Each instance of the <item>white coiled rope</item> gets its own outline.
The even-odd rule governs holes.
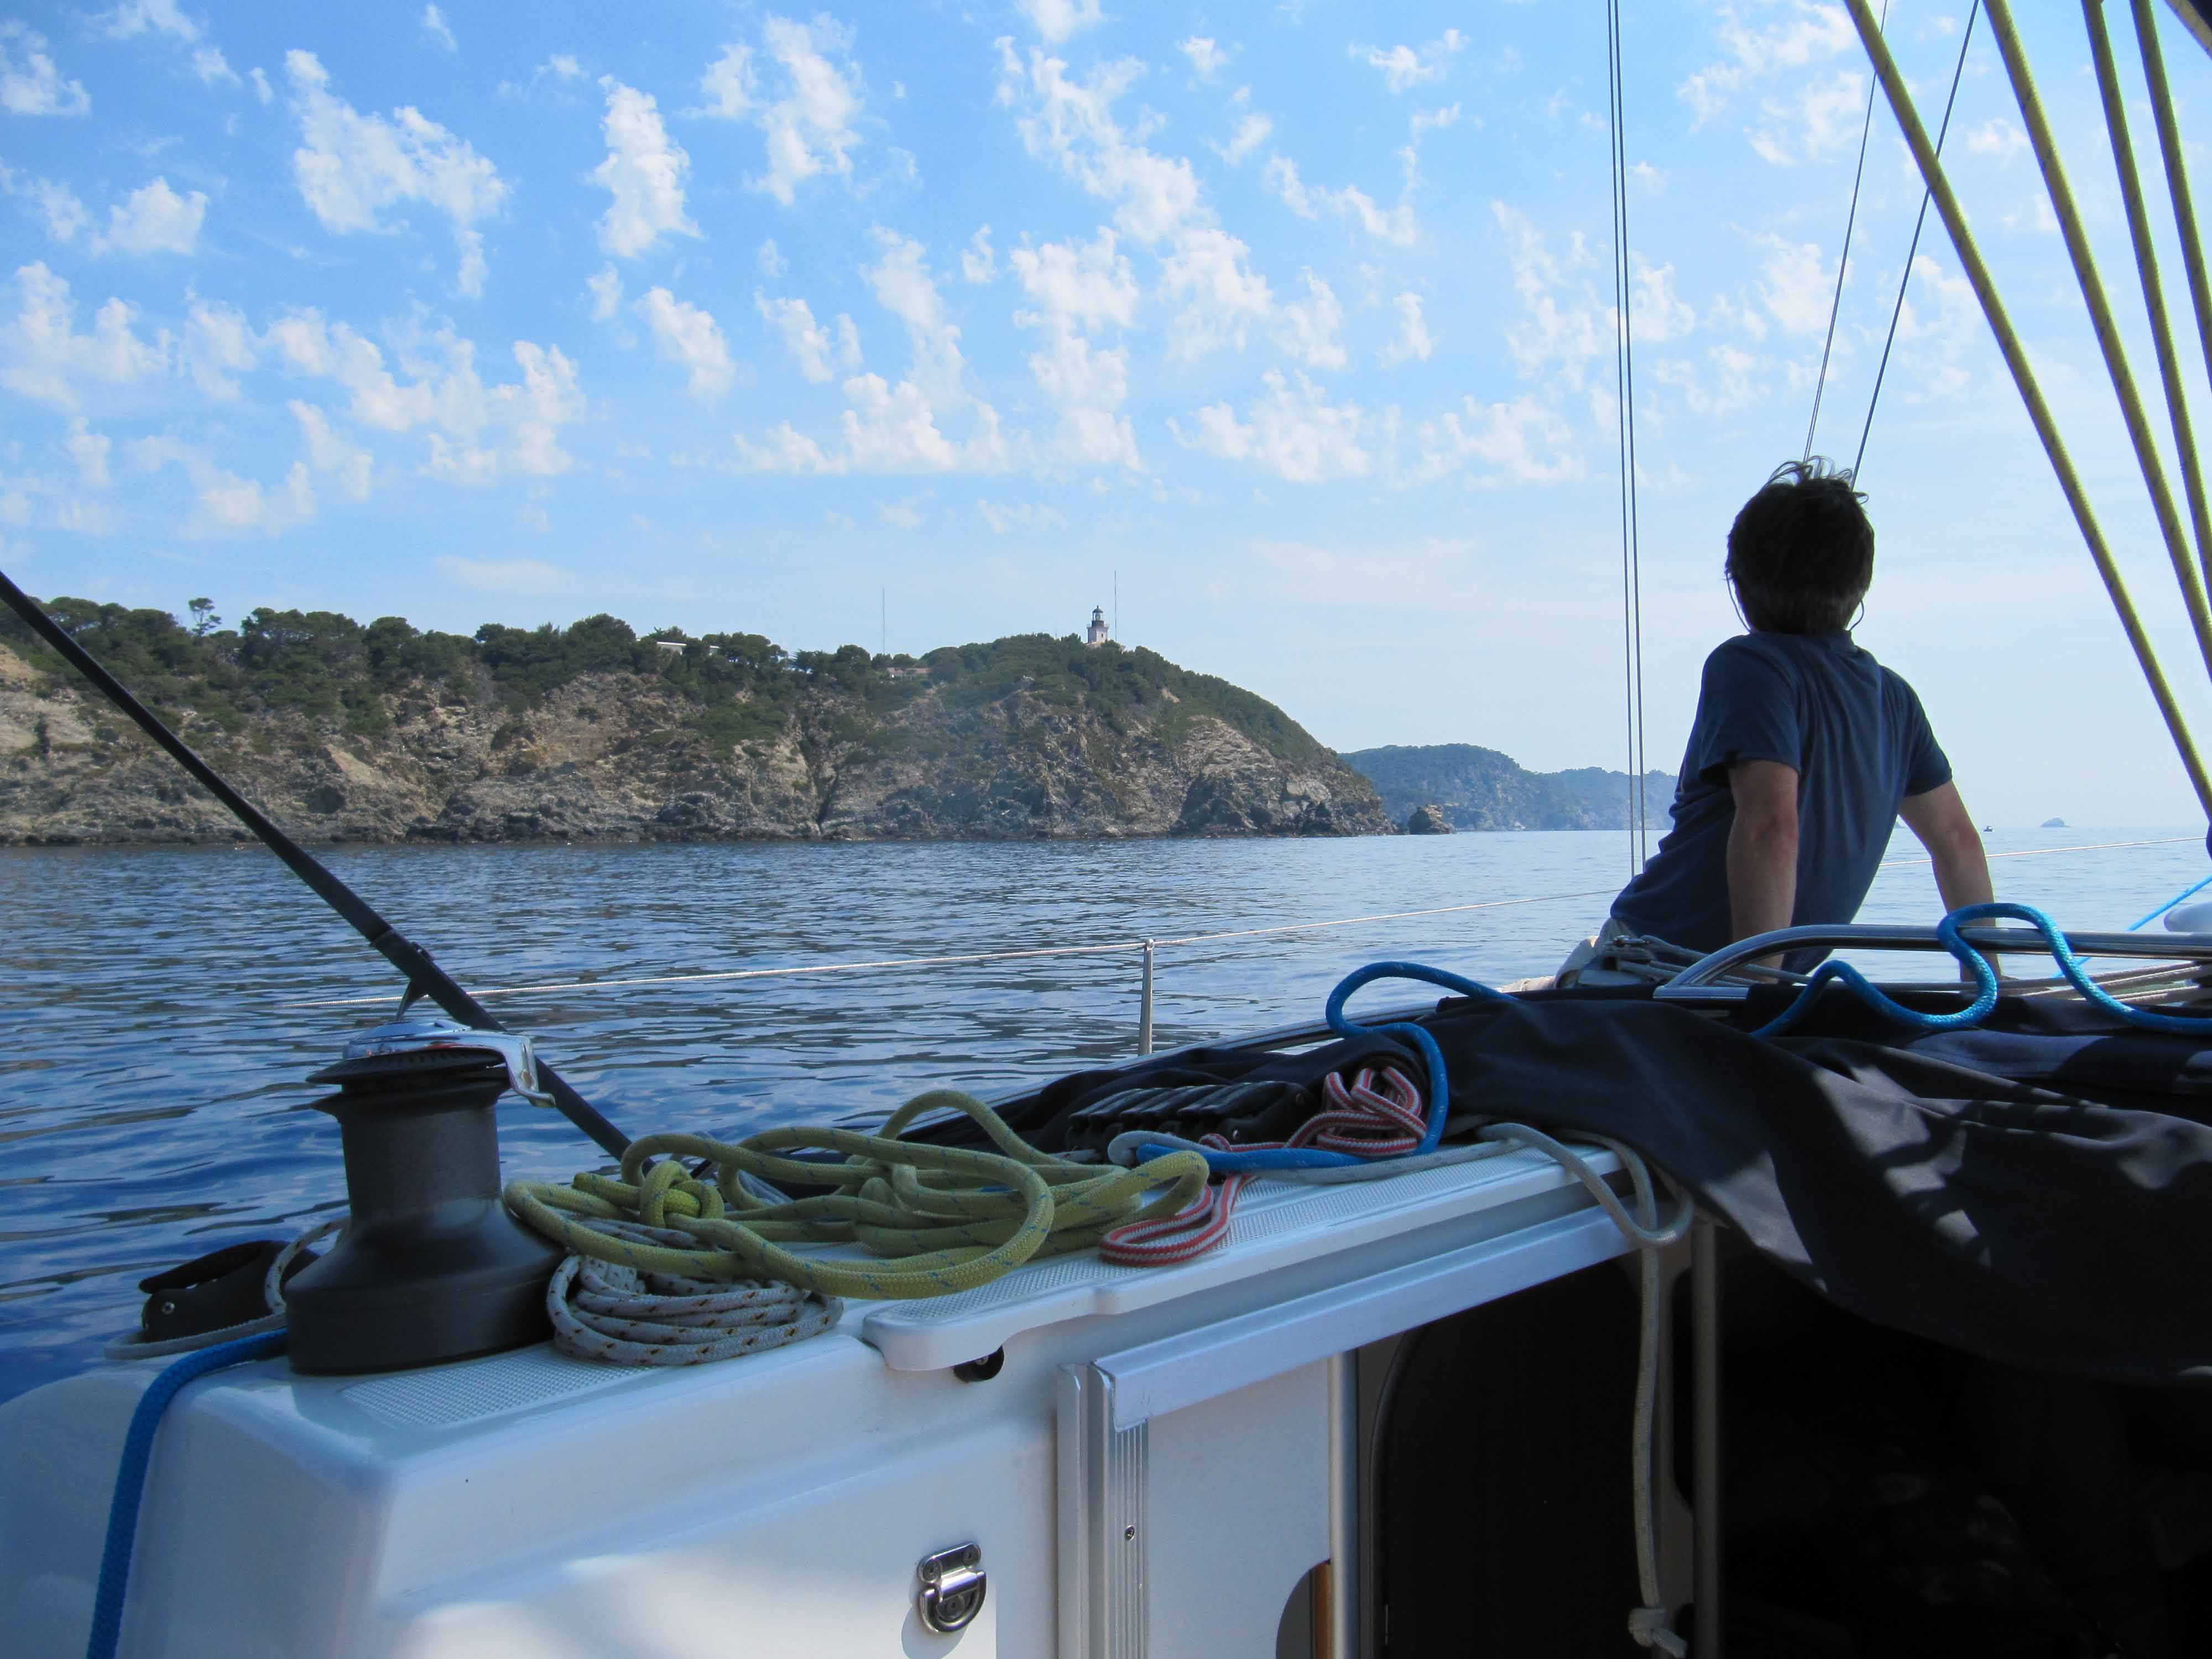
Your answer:
[[[629,1366],[673,1366],[709,1363],[786,1346],[829,1330],[842,1318],[842,1301],[778,1280],[713,1280],[654,1273],[572,1254],[556,1269],[546,1294],[556,1348],[574,1357]],[[641,1243],[688,1248],[696,1243],[689,1234],[609,1218],[594,1224]]]

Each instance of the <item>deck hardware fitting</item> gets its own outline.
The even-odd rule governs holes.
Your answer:
[[[981,1546],[972,1542],[926,1557],[918,1565],[919,1588],[916,1597],[916,1613],[925,1627],[936,1634],[955,1633],[972,1622],[984,1604],[988,1580],[981,1567]]]
[[[977,1358],[957,1363],[951,1368],[956,1376],[963,1382],[974,1383],[989,1381],[998,1376],[1003,1369],[1006,1357],[1004,1347],[1000,1346],[988,1354]]]

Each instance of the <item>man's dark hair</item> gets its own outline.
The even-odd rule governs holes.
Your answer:
[[[1752,628],[1763,631],[1814,635],[1845,629],[1872,581],[1875,534],[1850,475],[1820,458],[1782,465],[1739,512],[1729,533],[1725,569]]]

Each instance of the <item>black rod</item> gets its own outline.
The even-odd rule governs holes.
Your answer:
[[[396,930],[368,903],[229,785],[7,576],[0,572],[0,597],[18,617],[184,768],[418,990],[454,1018],[474,1029],[503,1032],[507,1029],[436,964],[428,953]],[[541,1059],[537,1070],[556,1109],[609,1152],[619,1158],[628,1147],[629,1139]]]

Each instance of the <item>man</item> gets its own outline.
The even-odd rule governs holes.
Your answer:
[[[1790,925],[1850,922],[1857,915],[1899,815],[1932,855],[1937,886],[1947,910],[1993,896],[1984,850],[1914,690],[1853,641],[1850,630],[1873,577],[1874,532],[1850,476],[1816,461],[1784,465],[1740,511],[1729,534],[1725,574],[1750,633],[1725,641],[1709,655],[1672,813],[1674,823],[1648,864],[1614,901],[1609,932],[1640,934],[1701,951]],[[1786,965],[1804,969],[1824,953],[1793,952]]]

